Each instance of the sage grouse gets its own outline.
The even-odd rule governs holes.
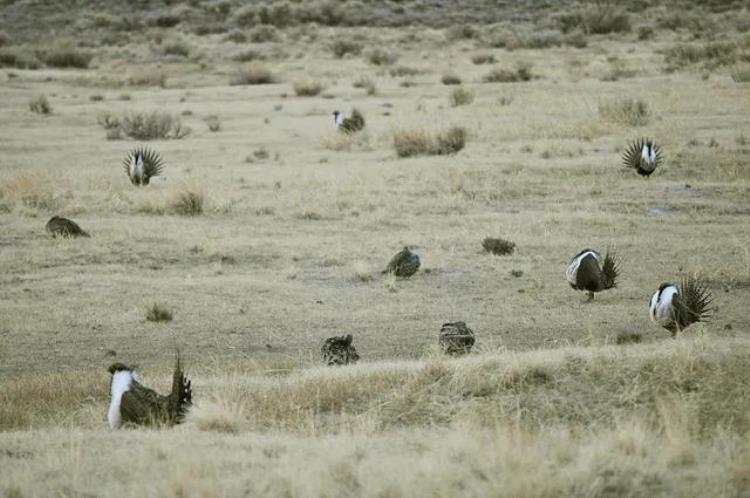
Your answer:
[[[360,358],[352,342],[354,337],[350,334],[343,336],[336,336],[327,338],[321,349],[324,361],[329,365],[345,365],[351,363],[356,363]]]
[[[76,223],[69,219],[57,216],[53,216],[46,224],[46,231],[53,237],[61,236],[62,237],[77,237],[81,236],[85,237],[89,237],[91,236]]]
[[[601,253],[591,249],[584,249],[573,258],[566,269],[566,276],[567,280],[573,289],[587,291],[589,301],[594,300],[594,293],[613,288],[617,286],[617,278],[620,272],[619,267],[619,260],[613,252],[609,251],[602,261]]]
[[[132,184],[138,186],[144,186],[149,184],[151,177],[160,175],[165,165],[160,155],[154,151],[146,147],[137,148],[129,152],[123,162],[126,173],[130,179]]]
[[[108,421],[111,428],[115,429],[126,423],[142,425],[163,425],[170,426],[182,422],[184,416],[192,401],[191,381],[186,377],[182,369],[178,352],[173,377],[172,388],[169,395],[163,396],[140,384],[135,370],[121,363],[113,363],[108,370],[112,374],[111,383],[111,402],[108,414]]]
[[[474,332],[466,326],[464,321],[446,323],[442,325],[439,336],[439,343],[444,353],[452,355],[461,355],[469,353],[475,342]]]
[[[345,133],[352,133],[357,132],[363,129],[365,125],[365,121],[363,115],[357,109],[353,109],[351,117],[346,117],[339,111],[334,111],[334,122],[339,130]]]
[[[670,331],[673,336],[693,323],[708,320],[712,311],[709,307],[713,299],[711,293],[701,281],[694,277],[689,276],[683,278],[679,286],[669,283],[663,283],[650,299],[649,313],[651,320]]]
[[[416,273],[420,266],[420,260],[419,256],[412,252],[405,246],[402,250],[392,257],[385,270],[381,272],[382,274],[391,273],[399,277],[409,277]]]
[[[637,173],[645,177],[649,177],[662,162],[662,152],[660,147],[655,144],[652,140],[640,138],[627,147],[623,156],[623,163],[626,167],[635,169]]]

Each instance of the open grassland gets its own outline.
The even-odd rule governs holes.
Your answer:
[[[750,494],[749,396],[750,266],[750,14],[742,3],[664,3],[648,7],[575,4],[544,8],[531,4],[437,11],[400,1],[372,11],[370,3],[274,3],[268,9],[226,1],[152,6],[97,2],[79,10],[20,0],[0,3],[0,207],[0,496],[31,496],[712,496],[741,497]],[[169,430],[106,430],[110,362],[137,364],[146,384],[166,392],[174,350],[180,347],[193,380],[195,405],[185,425]],[[660,283],[691,273],[704,277],[715,297],[714,320],[693,326],[677,340],[648,320],[647,300]],[[621,284],[588,303],[564,281],[564,266],[580,249],[612,247],[624,261]],[[163,155],[166,171],[145,188],[131,186],[121,164],[129,150],[145,143]],[[656,138],[667,160],[648,180],[620,166],[627,143],[643,136]],[[442,322],[465,320],[478,336],[472,356],[454,360],[439,355],[436,338]],[[359,365],[332,369],[321,366],[320,347],[327,336],[351,333],[362,359]],[[422,268],[411,279],[397,279],[379,273],[405,244],[422,258]],[[76,220],[92,238],[49,239],[43,225],[55,213]],[[364,131],[350,136],[335,132],[332,113],[357,107],[367,119]],[[517,244],[512,255],[493,256],[481,248],[485,237],[501,237]],[[616,345],[618,337],[639,334],[641,345]],[[419,152],[403,158],[394,143]]]

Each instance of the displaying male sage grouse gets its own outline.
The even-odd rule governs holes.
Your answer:
[[[57,216],[53,216],[46,224],[46,231],[53,237],[61,236],[62,237],[89,237],[91,236],[76,223],[69,219]]]
[[[146,147],[141,147],[130,151],[123,162],[126,173],[130,179],[132,184],[138,186],[144,186],[149,184],[151,177],[160,175],[165,165],[160,155],[154,151]]]
[[[670,331],[673,337],[680,331],[686,328],[693,323],[709,320],[712,311],[709,307],[712,301],[712,295],[703,282],[692,276],[682,278],[679,286],[669,283],[663,283],[650,299],[649,313],[651,320]]]
[[[627,147],[623,156],[623,163],[626,167],[635,169],[637,173],[645,177],[649,177],[662,162],[662,152],[660,147],[656,145],[651,140],[642,138],[637,140]]]
[[[468,354],[475,343],[475,339],[473,331],[466,326],[464,321],[446,323],[442,325],[439,336],[439,343],[444,353],[452,355],[461,355]]]
[[[613,288],[617,286],[617,278],[620,272],[619,267],[619,260],[613,252],[609,251],[602,261],[601,253],[591,249],[584,249],[573,258],[566,269],[566,276],[567,280],[573,289],[587,291],[589,301],[594,300],[594,293]]]
[[[357,109],[353,109],[351,117],[346,117],[339,111],[334,111],[334,122],[339,130],[345,133],[352,133],[357,132],[363,129],[365,125],[365,121],[363,115]]]
[[[354,337],[350,334],[343,336],[336,336],[327,338],[321,349],[324,361],[329,365],[345,365],[351,363],[356,363],[360,358],[352,342]]]
[[[385,270],[381,272],[382,274],[391,273],[399,277],[409,277],[416,273],[420,266],[420,260],[419,256],[412,252],[405,246],[402,250],[392,257]]]
[[[152,425],[161,425],[170,426],[182,422],[187,410],[191,404],[192,398],[191,382],[185,375],[182,369],[178,352],[173,377],[172,389],[169,395],[163,396],[140,384],[135,370],[121,363],[113,363],[108,370],[112,375],[111,382],[111,402],[108,414],[108,421],[111,428],[115,429],[125,424]]]

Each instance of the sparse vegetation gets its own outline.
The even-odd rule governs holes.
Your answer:
[[[190,54],[190,46],[186,43],[182,41],[174,41],[164,45],[162,50],[165,55],[170,55],[180,57],[188,57]]]
[[[630,126],[642,126],[648,124],[651,113],[646,102],[640,99],[628,98],[623,98],[599,104],[599,114],[603,120]]]
[[[249,36],[251,42],[256,43],[262,43],[275,42],[279,40],[279,35],[277,30],[272,26],[266,25],[262,25],[254,28],[250,31]]]
[[[496,255],[508,255],[514,252],[516,245],[514,242],[499,238],[486,237],[482,242],[482,246],[486,252]]]
[[[271,84],[276,82],[270,70],[263,66],[255,64],[249,64],[242,69],[238,70],[230,80],[230,85],[252,85]]]
[[[177,214],[187,216],[196,216],[202,214],[204,210],[205,193],[201,185],[195,183],[190,184],[185,184],[177,191],[171,204],[172,210]]]
[[[409,157],[421,155],[445,155],[454,154],[463,149],[466,139],[466,132],[464,128],[458,127],[453,127],[444,132],[440,132],[435,134],[431,134],[423,130],[411,130],[395,132],[393,136],[393,143],[398,157]]]
[[[205,121],[207,126],[210,132],[217,132],[221,130],[221,123],[217,115],[206,116]]]
[[[377,88],[374,82],[369,78],[365,77],[361,77],[353,82],[353,88],[362,88],[366,90],[367,95],[375,95],[377,92]]]
[[[172,321],[173,317],[172,313],[165,305],[156,303],[147,309],[146,316],[146,320],[154,322],[165,322]]]
[[[488,54],[482,53],[484,54],[477,54],[472,57],[472,62],[477,65],[484,64],[494,64],[496,61],[494,55]]]
[[[441,77],[441,83],[445,85],[460,85],[462,81],[461,82],[461,78],[455,75],[451,74],[446,74]]]
[[[108,136],[117,137],[121,134],[137,140],[181,139],[189,135],[190,129],[182,125],[179,119],[167,113],[155,111],[150,113],[142,112],[134,112],[126,115],[121,119],[108,115],[103,115],[98,118],[99,124],[108,132]]]
[[[318,96],[323,89],[323,85],[321,83],[312,81],[296,81],[293,85],[295,95],[300,96]]]
[[[31,112],[38,114],[48,115],[52,113],[52,108],[50,103],[45,95],[40,95],[33,99],[29,103],[29,108]]]
[[[338,58],[342,58],[347,55],[359,55],[364,47],[360,44],[346,39],[339,39],[331,43],[330,49],[334,56]]]
[[[87,69],[93,57],[94,56],[86,52],[83,52],[72,49],[56,49],[44,54],[43,61],[47,66],[59,68],[76,68]]]
[[[533,77],[531,70],[533,66],[529,63],[522,63],[517,64],[515,70],[512,70],[501,68],[494,69],[484,76],[483,81],[487,83],[502,83],[523,82],[530,81]]]
[[[370,51],[365,55],[367,59],[371,64],[380,66],[381,65],[390,65],[395,63],[398,59],[398,55],[392,52],[387,51],[382,49],[377,48]]]
[[[451,91],[449,98],[450,103],[452,107],[471,104],[474,100],[474,93],[464,88],[460,87]]]

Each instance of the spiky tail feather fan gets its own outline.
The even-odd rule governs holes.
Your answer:
[[[682,277],[679,289],[679,301],[675,307],[675,321],[679,329],[683,329],[693,323],[709,320],[713,311],[711,304],[713,300],[712,294],[703,281],[693,276]]]
[[[608,250],[602,265],[602,272],[601,281],[603,289],[610,289],[617,286],[617,279],[621,273],[620,264],[622,263],[613,250]]]
[[[647,176],[651,174],[662,162],[663,159],[661,147],[655,144],[652,140],[642,138],[635,141],[627,147],[623,155],[623,165],[628,168],[635,169],[640,174]],[[645,171],[641,169],[641,156],[644,145],[650,144],[652,145],[655,156],[655,163],[653,171]]]
[[[144,170],[144,180],[143,184],[146,185],[149,183],[151,177],[158,176],[163,172],[164,164],[162,157],[158,153],[147,147],[139,147],[130,151],[123,161],[123,165],[126,173],[130,177],[129,167],[132,160],[139,155],[143,158]],[[140,185],[135,178],[131,178],[131,182],[136,185]]]
[[[192,402],[192,396],[191,381],[186,377],[182,368],[180,354],[177,350],[175,369],[173,375],[173,382],[171,392],[169,396],[169,410],[175,424],[182,421],[187,410]]]

